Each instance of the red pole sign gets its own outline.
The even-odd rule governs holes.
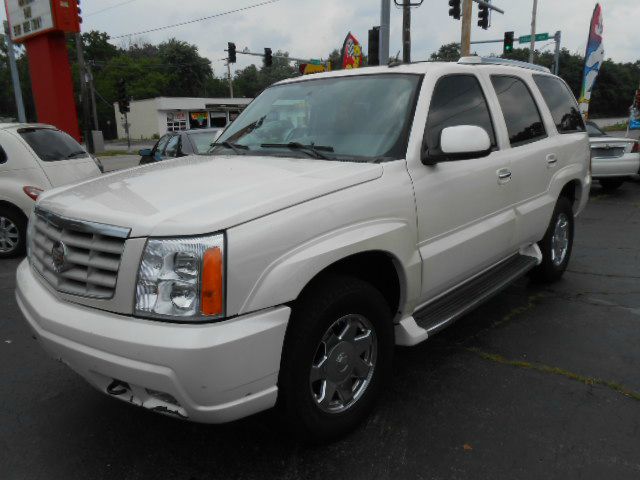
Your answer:
[[[5,7],[12,41],[26,45],[34,101],[39,122],[52,124],[80,141],[78,121],[74,98],[73,84],[67,52],[65,33],[76,33],[80,31],[78,0],[31,0],[27,2],[23,0],[5,0]]]

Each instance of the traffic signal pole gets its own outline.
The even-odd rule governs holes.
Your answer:
[[[389,61],[390,28],[390,6],[391,0],[381,0],[380,30],[379,33],[379,65],[387,65]]]
[[[19,123],[26,123],[26,117],[20,82],[17,68],[13,43],[10,36],[8,22],[4,21],[5,40],[7,48],[7,52],[13,87],[18,119]]]
[[[533,0],[533,6],[531,26],[531,40],[529,58],[529,63],[534,63],[534,54],[536,38],[536,30],[537,10],[538,0]]]
[[[463,0],[462,9],[462,13],[461,44],[461,56],[465,57],[470,55],[471,35],[471,26],[473,9],[472,0]]]
[[[558,30],[555,34],[554,38],[555,42],[554,65],[553,73],[556,75],[559,75],[560,52],[561,42],[561,36],[562,32]]]
[[[230,62],[228,58],[227,60],[228,85],[229,83],[230,98],[234,98],[233,87],[232,79],[231,75]]]
[[[83,128],[83,135],[88,152],[92,154],[95,152],[91,130],[91,117],[89,95],[87,84],[87,74],[84,56],[82,38],[80,33],[75,34],[76,40],[77,54],[79,70],[81,93]]]

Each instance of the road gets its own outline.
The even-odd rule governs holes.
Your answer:
[[[418,347],[396,349],[395,375],[374,415],[352,435],[331,445],[311,446],[295,441],[282,430],[273,411],[230,424],[218,426],[192,424],[154,414],[107,397],[93,389],[64,366],[49,358],[30,336],[13,298],[15,261],[4,261],[0,270],[0,476],[3,480],[32,479],[178,479],[182,480],[287,478],[292,479],[566,479],[640,479],[640,242],[640,182],[625,184],[616,194],[604,194],[596,185],[589,205],[577,222],[575,250],[565,279],[551,287],[532,284],[525,278],[450,328]]]

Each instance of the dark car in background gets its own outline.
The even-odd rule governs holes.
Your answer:
[[[219,135],[223,129],[219,128],[190,130],[168,133],[160,138],[153,148],[149,149],[143,149],[139,151],[141,158],[140,165],[152,163],[167,159],[196,154],[205,154]]]

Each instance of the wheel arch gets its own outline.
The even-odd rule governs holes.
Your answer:
[[[583,191],[583,187],[580,181],[576,179],[572,179],[565,184],[561,190],[559,194],[559,198],[562,197],[567,198],[571,203],[574,214],[577,213],[577,210],[582,201]]]

